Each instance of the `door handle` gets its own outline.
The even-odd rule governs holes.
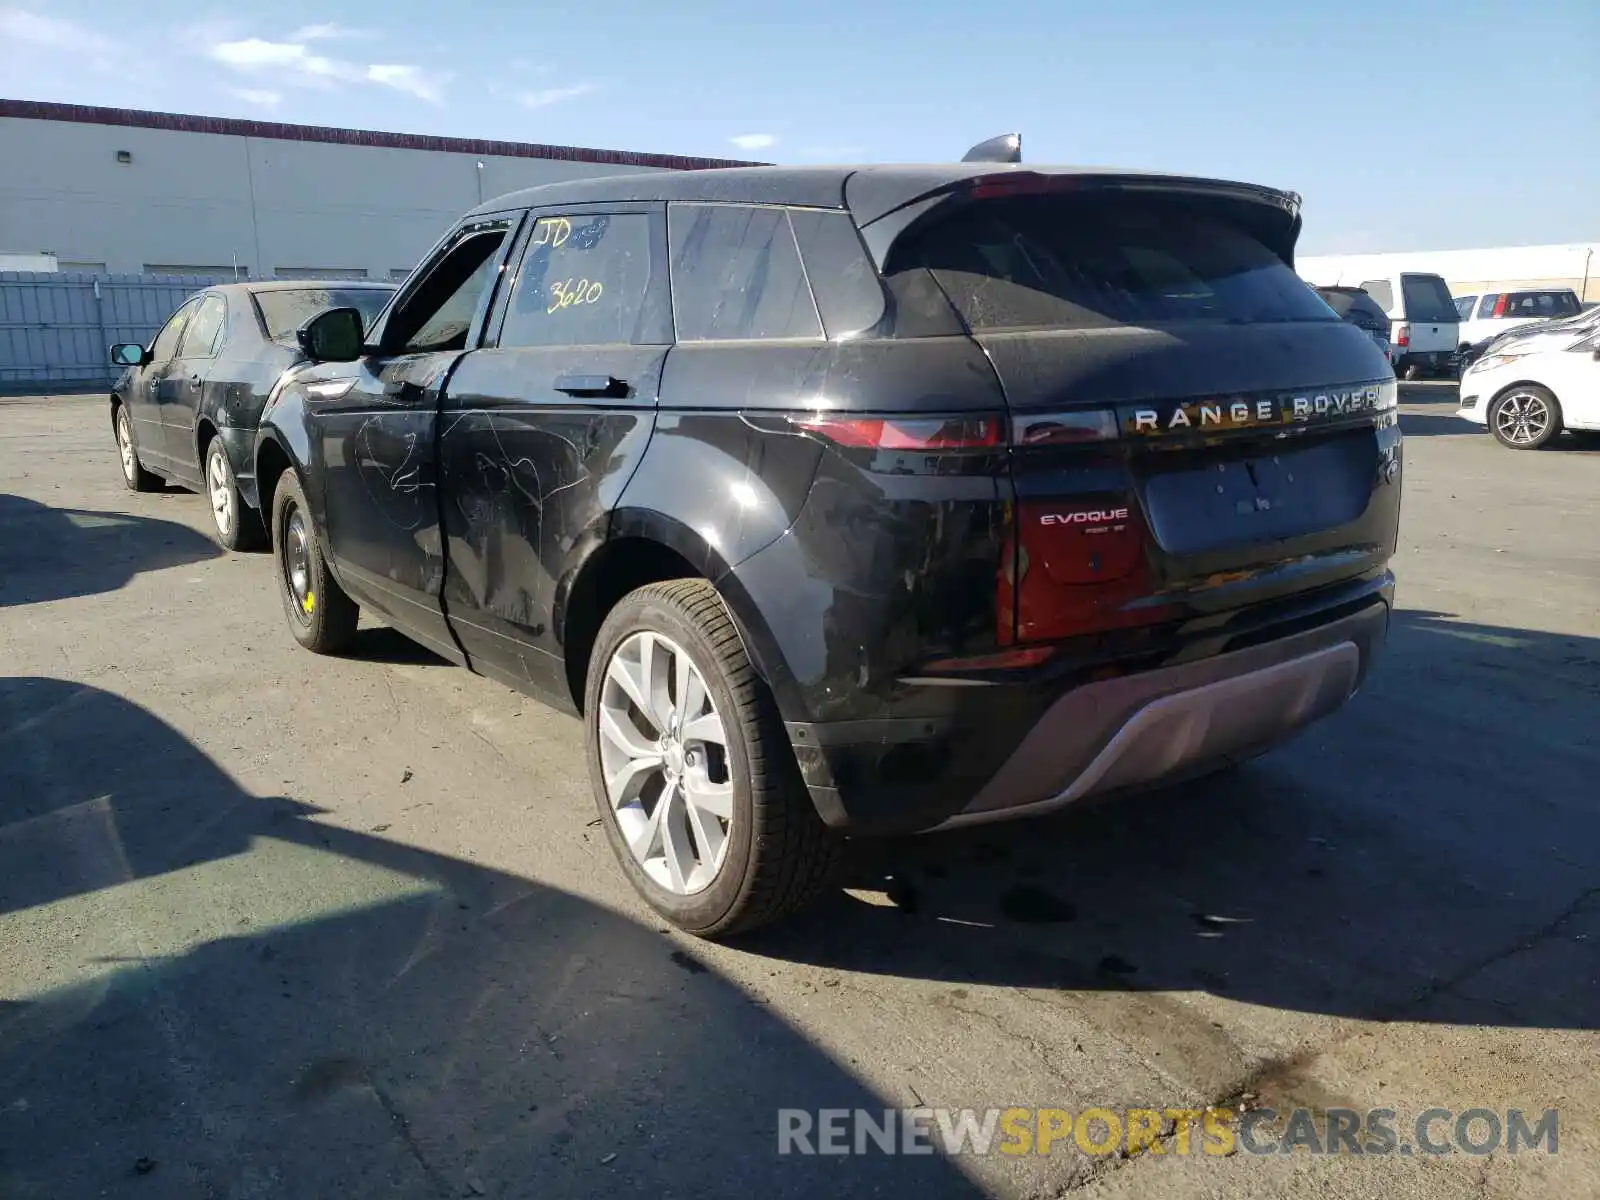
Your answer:
[[[626,398],[630,393],[628,382],[609,375],[561,375],[554,380],[554,389],[572,396],[596,396],[614,398]]]
[[[190,376],[189,381],[192,387],[199,388],[202,384],[202,378],[198,373]]]

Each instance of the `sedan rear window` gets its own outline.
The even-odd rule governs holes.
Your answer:
[[[1454,322],[1458,320],[1456,305],[1443,279],[1436,275],[1422,274],[1405,274],[1400,277],[1406,320],[1414,322]]]
[[[1338,319],[1278,255],[1240,226],[1213,211],[1163,198],[1121,196],[1110,202],[1102,198],[1047,196],[1010,197],[970,203],[894,248],[887,274],[921,267],[931,272],[971,329],[978,330],[1105,327],[1195,320],[1243,322],[1330,321]]]
[[[268,339],[276,341],[293,341],[296,332],[305,322],[330,309],[346,307],[356,308],[362,315],[364,327],[369,329],[393,293],[383,288],[354,288],[344,289],[308,288],[302,289],[260,291],[253,294],[267,328]]]

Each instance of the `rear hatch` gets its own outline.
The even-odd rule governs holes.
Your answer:
[[[1299,219],[1289,198],[1231,185],[1149,185],[1013,176],[954,196],[900,236],[887,255],[885,274],[927,271],[948,297],[993,365],[1008,404],[1015,512],[1002,592],[1012,611],[1015,642],[1036,642],[1240,608],[1381,570],[1393,548],[1398,514],[1399,442],[1392,371],[1368,334],[1335,316],[1290,267]]]
[[[1396,341],[1413,354],[1441,352],[1454,353],[1458,347],[1459,319],[1454,300],[1444,280],[1435,274],[1408,273],[1400,275],[1404,330],[1396,333]]]

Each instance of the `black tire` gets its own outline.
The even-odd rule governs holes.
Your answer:
[[[717,591],[703,579],[683,579],[645,586],[625,596],[608,615],[596,637],[588,669],[585,705],[586,750],[596,805],[614,853],[633,886],[656,912],[679,928],[701,937],[717,938],[758,927],[794,913],[817,897],[835,877],[842,842],[821,821],[803,782],[773,697],[748,660],[740,635]],[[700,892],[681,896],[660,885],[644,871],[628,845],[608,797],[601,761],[599,718],[607,667],[621,643],[642,630],[664,635],[684,648],[703,679],[727,736],[727,773],[732,786],[732,818],[726,855],[711,882]]]
[[[213,515],[213,528],[218,544],[229,551],[253,551],[264,549],[267,541],[266,531],[258,511],[247,504],[238,488],[232,466],[220,437],[213,437],[208,444],[202,470],[204,485],[203,492]],[[216,497],[212,492],[213,470],[219,473],[228,491],[229,528],[224,529],[224,517],[217,512]]]
[[[347,596],[329,571],[311,513],[302,488],[293,468],[284,470],[275,489],[272,511],[272,543],[274,550],[274,573],[291,632],[301,646],[320,654],[338,654],[348,648],[355,636],[360,608]],[[304,601],[296,590],[291,563],[303,552],[306,584]]]
[[[1413,361],[1405,365],[1402,378],[1407,381],[1417,381],[1423,377],[1422,366],[1418,363]]]
[[[1548,445],[1561,434],[1562,416],[1559,402],[1548,389],[1536,384],[1517,384],[1505,390],[1492,401],[1487,414],[1489,431],[1501,445],[1518,450],[1538,450]],[[1536,411],[1538,405],[1544,405],[1545,419],[1543,426],[1536,431],[1531,430],[1528,423],[1520,423],[1502,428],[1501,411],[1509,404],[1525,400],[1531,407],[1524,411]]]
[[[161,477],[143,468],[139,460],[137,448],[132,441],[131,424],[125,404],[117,403],[113,409],[114,437],[117,443],[125,486],[132,492],[149,493],[161,491],[166,485]]]

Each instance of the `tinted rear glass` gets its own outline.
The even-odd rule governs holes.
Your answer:
[[[1576,315],[1581,309],[1575,293],[1565,290],[1555,291],[1530,291],[1509,293],[1503,316],[1525,318],[1550,318]]]
[[[1329,321],[1338,319],[1277,255],[1241,228],[1223,218],[1177,201],[1119,196],[1113,201],[1084,197],[1031,196],[988,200],[967,205],[894,247],[888,273],[920,267],[930,270],[970,327],[976,330],[1035,328],[1085,328],[1187,321]]]
[[[1337,314],[1344,319],[1365,329],[1387,331],[1389,323],[1386,314],[1370,296],[1363,292],[1332,292],[1324,297]]]
[[[254,297],[260,309],[271,340],[292,341],[297,330],[307,321],[330,308],[354,307],[362,314],[364,327],[369,328],[392,294],[389,290],[367,288],[333,289],[308,288],[254,292]]]
[[[1444,281],[1436,275],[1406,274],[1401,276],[1402,293],[1405,307],[1405,319],[1414,322],[1455,322],[1458,318],[1454,301]]]

